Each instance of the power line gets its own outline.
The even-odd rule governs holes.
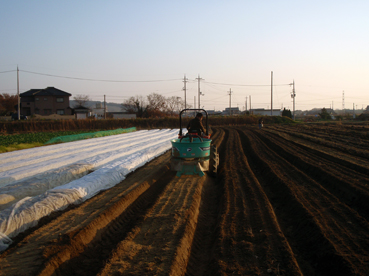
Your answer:
[[[176,81],[180,80],[182,79],[177,79],[157,80],[142,80],[138,81],[128,80],[108,80],[96,79],[82,78],[65,76],[61,76],[49,74],[47,74],[35,72],[23,70],[19,70],[19,71],[27,73],[52,77],[56,77],[61,78],[79,80],[88,81],[105,82],[132,83],[142,83],[157,82]]]
[[[224,95],[217,98],[213,99],[206,100],[210,102],[213,101],[214,101],[221,98],[227,97],[227,95]],[[222,102],[224,102],[223,100]]]
[[[224,93],[224,89],[222,88],[217,88],[212,85],[211,85],[208,83],[204,83],[205,85],[213,89],[220,91],[222,93]]]
[[[9,71],[4,71],[0,72],[1,73],[15,72],[18,70],[11,70]]]
[[[219,85],[226,85],[230,86],[228,85],[235,86],[270,86],[270,84],[260,85],[244,84],[237,84],[221,83],[217,83],[204,81],[204,83]],[[278,85],[273,85],[276,86],[286,86],[290,84],[280,84]]]

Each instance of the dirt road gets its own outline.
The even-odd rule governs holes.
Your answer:
[[[220,154],[220,166],[217,177],[177,177],[169,168],[170,152],[166,153],[128,176],[126,180],[109,190],[102,192],[79,206],[72,207],[42,220],[38,226],[17,237],[11,247],[0,256],[0,275],[369,275],[369,131],[365,127],[321,126],[268,126],[261,130],[251,127],[213,127],[213,139]]]

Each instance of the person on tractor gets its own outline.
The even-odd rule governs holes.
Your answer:
[[[205,133],[207,132],[202,124],[203,114],[201,113],[197,113],[196,117],[194,119],[190,120],[189,124],[187,125],[187,129],[189,133],[197,133],[200,137],[203,131],[204,134]]]

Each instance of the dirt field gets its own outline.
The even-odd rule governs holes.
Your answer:
[[[126,180],[109,190],[103,192],[82,204],[43,219],[38,226],[17,237],[11,247],[0,256],[0,275],[369,275],[369,129],[365,126],[346,126],[303,125],[299,126],[267,126],[260,131],[255,127],[213,127],[213,138],[220,154],[220,165],[218,177],[177,177],[169,170],[170,151],[128,176]]]

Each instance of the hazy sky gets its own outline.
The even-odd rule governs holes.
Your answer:
[[[352,108],[353,103],[360,109],[369,105],[369,0],[301,1],[297,0],[189,1],[96,1],[67,1],[36,1],[0,0],[0,93],[17,93],[16,69],[18,64],[20,72],[20,93],[35,88],[56,87],[72,94],[88,94],[94,100],[102,101],[105,93],[108,102],[122,102],[130,96],[145,95],[155,92],[168,97],[173,96],[184,97],[182,81],[185,73],[189,80],[187,95],[188,102],[193,105],[195,95],[197,101],[197,75],[203,78],[200,85],[202,93],[201,105],[208,109],[222,110],[230,105],[227,91],[232,90],[232,106],[244,109],[246,97],[252,96],[252,108],[271,108],[271,71],[273,71],[273,108],[285,107],[292,109],[291,88],[288,84],[295,80],[296,88],[296,109],[304,110],[316,107],[329,107],[333,104],[335,109],[342,109],[342,93],[345,92],[345,108]],[[110,82],[71,79],[111,80]],[[163,80],[159,82],[144,82],[151,80]]]

